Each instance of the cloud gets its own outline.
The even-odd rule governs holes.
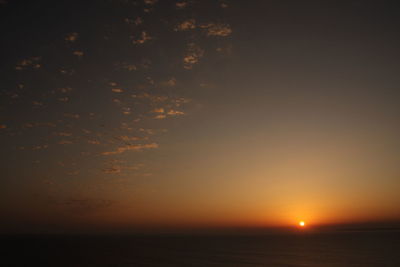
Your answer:
[[[166,115],[164,114],[160,114],[154,117],[156,119],[165,119],[166,117]]]
[[[59,70],[60,73],[66,75],[72,75],[76,72],[74,71],[76,70],[72,69],[67,70],[69,69],[63,69],[63,68]]]
[[[148,41],[152,40],[152,38],[146,31],[142,31],[140,37],[132,42],[135,44],[143,44]]]
[[[117,63],[116,66],[125,70],[130,71],[134,71],[138,70],[138,67],[136,65],[127,63],[128,62],[119,62],[121,63]]]
[[[42,64],[38,63],[41,59],[41,57],[31,57],[29,58],[21,60],[19,63],[18,62],[15,68],[17,70],[21,70],[29,68],[37,69],[41,67],[41,65]]]
[[[15,99],[19,97],[20,96],[16,93],[9,93],[9,96],[13,99]]]
[[[75,42],[78,38],[78,33],[74,32],[67,34],[65,38],[64,39],[69,42]]]
[[[182,9],[186,7],[187,7],[188,3],[183,1],[179,2],[178,1],[175,5],[177,9]]]
[[[157,0],[144,0],[144,3],[148,5],[153,5],[157,3],[159,1]]]
[[[125,115],[130,115],[131,113],[131,108],[127,107],[123,107],[122,109],[123,111],[121,112]]]
[[[141,132],[143,132],[150,135],[153,135],[157,132],[153,129],[149,129],[141,128],[138,130]]]
[[[143,23],[143,19],[141,17],[137,17],[134,22],[135,25],[139,25]]]
[[[153,112],[156,113],[164,113],[165,112],[164,108],[160,107],[162,108],[157,108],[153,109]]]
[[[168,80],[163,82],[161,82],[159,84],[160,86],[171,87],[176,86],[177,82],[177,80],[173,77]]]
[[[141,163],[131,166],[124,166],[123,168],[127,170],[135,170],[135,171],[140,169],[145,165]]]
[[[136,26],[142,24],[143,22],[142,18],[141,17],[137,17],[136,19],[125,18],[124,21],[125,23],[130,24],[135,24]]]
[[[124,130],[130,131],[134,129],[134,128],[131,127],[128,123],[124,122],[122,122],[120,128]]]
[[[118,163],[122,163],[125,161],[118,160],[114,160],[110,162],[113,164],[109,167],[102,169],[102,172],[108,174],[119,174],[126,170],[129,171],[136,171],[141,169],[141,168],[145,165],[141,163],[130,166],[122,165],[118,164]],[[113,163],[117,163],[118,165],[114,165]]]
[[[60,101],[63,102],[68,102],[69,100],[69,98],[67,97],[62,97],[57,99]]]
[[[196,28],[196,23],[194,19],[190,19],[186,20],[177,25],[174,30],[177,31],[184,31],[191,30]]]
[[[171,109],[167,112],[168,115],[172,115],[174,116],[178,115],[182,115],[186,114],[184,112]]]
[[[186,69],[192,69],[193,65],[198,63],[199,59],[203,57],[204,53],[204,50],[202,49],[194,43],[189,43],[185,54],[183,60],[185,70]]]
[[[32,123],[25,123],[20,127],[24,129],[30,128],[33,128],[34,126],[34,124]]]
[[[101,143],[97,140],[89,140],[87,141],[89,144],[98,145]]]
[[[223,55],[228,56],[232,54],[233,50],[233,48],[231,44],[229,44],[223,47],[219,47],[215,50]]]
[[[192,100],[187,98],[181,97],[179,98],[173,100],[173,101],[176,107],[179,107],[183,105],[184,104],[190,103],[191,101]]]
[[[40,150],[48,148],[48,145],[46,144],[44,145],[39,145],[32,147],[32,150]],[[23,150],[23,147],[22,148]]]
[[[223,2],[220,4],[221,8],[228,8],[228,4],[225,2]]]
[[[143,139],[143,138],[135,136],[121,136],[117,137],[117,138],[123,141],[137,141]]]
[[[102,169],[102,172],[108,174],[117,174],[121,173],[121,168],[118,166],[113,166],[113,167]]]
[[[43,106],[43,103],[42,102],[34,101],[31,103],[35,106]]]
[[[132,98],[145,99],[147,99],[154,103],[160,102],[164,102],[168,100],[168,97],[163,95],[154,95],[147,93],[143,93],[139,94],[135,94],[131,95]]]
[[[79,50],[77,50],[73,52],[73,55],[80,57],[82,57],[84,54],[84,52]]]
[[[154,149],[159,147],[157,143],[152,143],[148,144],[142,144],[128,145],[120,147],[118,147],[116,151],[103,152],[102,155],[111,155],[120,154],[126,151],[141,151],[144,149]]]
[[[59,88],[56,90],[60,92],[61,93],[65,93],[63,94],[68,93],[69,93],[73,90],[72,89],[71,87],[65,87],[61,88]]]
[[[123,89],[117,88],[112,88],[111,91],[115,93],[122,93],[125,91]]]
[[[207,36],[220,36],[224,37],[229,36],[232,32],[232,30],[228,24],[223,24],[219,23],[217,24],[213,23],[210,23],[206,24],[200,25],[200,28],[202,28],[206,30]]]

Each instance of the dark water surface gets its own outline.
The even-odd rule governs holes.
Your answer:
[[[324,266],[375,266],[379,267],[390,266],[400,266],[400,232],[365,232],[363,233],[307,234],[244,236],[157,236],[35,236],[2,237],[1,241],[3,245],[1,266]]]

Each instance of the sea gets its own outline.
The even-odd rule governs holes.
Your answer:
[[[333,267],[353,266],[368,267],[400,266],[400,231],[388,231],[386,232],[361,232],[300,234],[220,235],[216,234],[208,235],[180,235],[176,234],[160,235],[38,235],[1,236],[0,240],[2,244],[0,266],[225,266],[229,267],[238,266],[288,266]]]

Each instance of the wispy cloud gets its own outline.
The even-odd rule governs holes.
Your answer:
[[[177,82],[176,78],[173,77],[169,79],[170,80],[164,81],[159,83],[160,86],[167,87],[171,87],[176,86]]]
[[[117,160],[114,160],[110,161],[111,166],[102,169],[102,172],[108,174],[122,174],[123,172],[130,171],[137,171],[143,168],[144,164],[140,163],[132,165],[127,165],[123,163],[126,161]]]
[[[202,58],[204,54],[204,50],[194,43],[189,43],[187,47],[186,52],[183,59],[184,67],[186,69],[192,69],[193,67],[193,65],[197,64],[200,58]]]
[[[133,40],[133,43],[136,44],[144,44],[144,43],[149,41],[153,39],[146,31],[142,31],[140,35],[141,36]]]
[[[43,102],[35,101],[34,101],[31,103],[35,106],[43,106]]]
[[[121,173],[121,168],[118,166],[115,166],[111,167],[102,169],[102,172],[108,174],[117,174]]]
[[[57,91],[64,94],[69,93],[73,90],[71,87],[64,87],[62,88],[58,88]]]
[[[177,9],[183,9],[187,7],[188,5],[189,4],[185,1],[180,1],[175,4],[175,5]]]
[[[166,117],[166,115],[164,114],[161,114],[157,115],[153,118],[158,119],[165,119]]]
[[[228,36],[232,33],[232,29],[231,28],[228,24],[214,23],[207,23],[209,24],[204,24],[200,25],[200,28],[207,30],[206,31],[207,36],[219,36],[224,37]]]
[[[120,139],[120,140],[128,142],[129,141],[136,141],[144,139],[142,137],[132,136],[128,136],[124,135],[126,136],[119,136],[118,139]]]
[[[100,141],[96,140],[89,140],[86,142],[90,143],[88,144],[97,145],[101,144]]]
[[[156,143],[151,143],[149,144],[142,144],[128,145],[120,147],[118,147],[115,151],[103,152],[102,155],[111,155],[120,154],[126,151],[141,151],[145,149],[154,149],[159,147],[160,146]]]
[[[78,38],[79,34],[77,32],[74,32],[67,34],[64,39],[69,42],[75,42]]]
[[[160,107],[162,108],[157,108],[153,109],[153,112],[156,113],[164,113],[165,112],[164,108]]]
[[[153,5],[157,3],[159,1],[157,0],[144,0],[144,3],[148,5]]]
[[[181,111],[171,109],[166,113],[169,115],[175,116],[178,115],[184,115],[185,113]]]
[[[41,61],[41,57],[29,57],[31,58],[24,59],[17,63],[16,67],[14,68],[17,70],[22,70],[30,68],[35,69],[37,69],[41,67],[42,66],[39,62]]]
[[[34,146],[33,145],[32,150],[40,150],[48,148],[48,146],[46,143],[45,145],[40,145]]]
[[[115,93],[122,93],[125,91],[123,89],[119,88],[112,88],[111,91]]]
[[[61,102],[68,102],[69,101],[69,97],[61,97],[57,99]]]
[[[125,115],[130,115],[131,113],[131,108],[129,107],[123,107],[122,109],[122,113]]]
[[[80,50],[75,50],[77,51],[73,51],[73,55],[80,57],[84,56],[84,52]]]
[[[193,19],[189,19],[180,23],[176,26],[174,30],[177,31],[185,31],[193,29],[197,28],[196,27],[196,21]]]

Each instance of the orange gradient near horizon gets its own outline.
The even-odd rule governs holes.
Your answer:
[[[198,157],[188,156],[175,158],[180,164],[184,164],[187,168],[176,168],[171,173],[153,177],[142,180],[139,187],[124,183],[116,184],[110,182],[106,192],[116,203],[111,207],[92,211],[82,214],[72,214],[64,209],[54,210],[54,206],[49,206],[47,213],[55,216],[48,221],[63,219],[61,223],[91,224],[101,228],[183,228],[266,227],[292,227],[302,221],[311,226],[400,220],[398,208],[400,202],[398,198],[394,179],[392,186],[382,185],[371,179],[372,174],[360,168],[347,168],[347,160],[352,156],[332,151],[315,155],[308,153],[297,155],[297,149],[282,150],[277,143],[274,152],[275,158],[263,157],[259,148],[252,151],[256,154],[249,162],[238,151],[245,152],[247,148],[236,145],[238,152],[220,151],[208,157]],[[353,177],[352,181],[343,177]]]

